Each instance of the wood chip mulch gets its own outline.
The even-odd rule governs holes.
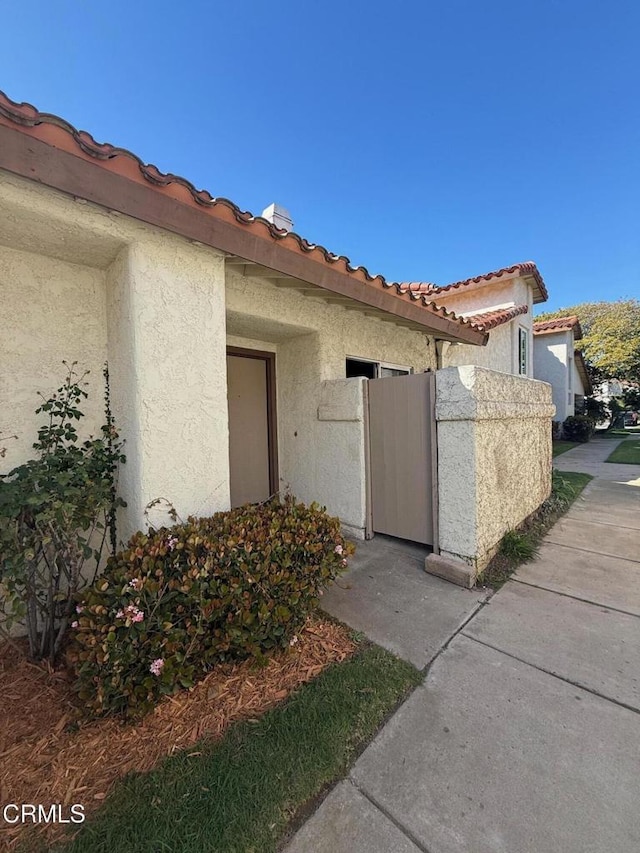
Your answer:
[[[125,724],[112,718],[82,723],[79,728],[68,725],[78,718],[69,675],[30,663],[9,646],[0,651],[0,808],[8,803],[60,804],[66,807],[77,802],[83,804],[88,815],[100,805],[116,781],[131,771],[148,772],[164,757],[189,747],[202,736],[218,738],[233,721],[256,717],[283,701],[293,690],[316,677],[329,664],[345,660],[356,648],[344,627],[312,618],[300,633],[298,643],[288,651],[278,652],[260,669],[251,661],[219,666],[191,690],[166,698],[138,724]],[[0,849],[12,850],[26,833],[33,833],[33,826],[7,826],[0,815]],[[52,824],[41,828],[49,843],[65,835],[65,826]]]

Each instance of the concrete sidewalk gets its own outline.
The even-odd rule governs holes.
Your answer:
[[[577,471],[590,474],[601,480],[619,482],[635,482],[635,485],[640,485],[640,466],[615,463],[606,463],[606,459],[617,446],[628,438],[640,438],[640,434],[633,434],[626,438],[617,439],[595,438],[552,459],[554,467],[561,471]]]
[[[421,670],[425,668],[489,596],[486,589],[471,590],[456,586],[424,571],[424,558],[430,551],[424,547],[377,534],[373,540],[358,542],[348,571],[326,592],[322,605],[325,611]]]
[[[548,534],[536,560],[525,566],[468,621],[430,665],[424,682],[405,703],[287,847],[287,853],[547,853],[636,853],[640,848],[640,508],[640,467],[603,463],[617,442],[597,439],[554,460],[565,470],[584,470],[597,476],[568,514]]]

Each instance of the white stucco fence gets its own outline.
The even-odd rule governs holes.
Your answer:
[[[555,411],[552,401],[551,385],[542,382],[473,366],[447,367],[436,372],[436,413],[438,440],[439,554],[427,559],[427,570],[447,574],[447,562],[453,575],[458,570],[458,580],[472,584],[494,555],[505,532],[516,527],[538,508],[550,494],[552,468],[551,421]]]

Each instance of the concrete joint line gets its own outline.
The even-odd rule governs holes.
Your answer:
[[[511,577],[510,581],[518,583],[555,594],[570,598],[577,601],[601,608],[631,616],[636,618],[640,618],[639,614],[632,612],[600,602],[563,592],[538,584],[531,583],[527,581]]]
[[[406,837],[423,853],[432,853],[423,843],[390,812],[374,798],[363,788],[359,786],[350,775],[349,781],[352,786],[370,803],[381,813]]]
[[[517,661],[531,668],[535,669],[572,686],[634,713],[640,716],[640,710],[620,701],[616,700],[580,683],[573,681],[545,668],[536,665],[524,659],[484,641],[467,634],[462,634],[465,638]]]
[[[436,661],[447,649],[451,643],[464,629],[469,623],[489,602],[495,593],[493,590],[486,599],[477,603],[477,605],[451,636],[445,642],[425,667],[419,671],[423,676],[423,685],[431,668]]]
[[[617,523],[602,521],[596,521],[588,520],[589,525],[595,525],[618,528],[626,530],[630,530],[640,532],[637,528],[633,527],[629,527],[625,525]],[[578,521],[584,523],[583,519],[580,518],[575,515],[567,515],[562,517],[568,521]]]
[[[637,560],[629,557],[621,557],[620,555],[607,552],[596,551],[589,548],[583,548],[573,545],[568,545],[564,543],[554,541],[548,537],[553,534],[548,534],[543,543],[544,544],[549,543],[561,547],[567,548],[571,550],[576,550],[581,552],[595,554],[601,556],[605,556],[628,561],[631,562],[640,562],[640,559]]]

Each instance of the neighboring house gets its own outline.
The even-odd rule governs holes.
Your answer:
[[[97,432],[103,420],[101,370],[108,359],[113,409],[128,457],[120,472],[119,491],[128,504],[120,517],[119,536],[125,540],[135,529],[172,523],[159,498],[171,503],[180,517],[209,514],[290,489],[301,501],[323,503],[356,537],[381,532],[431,545],[438,562],[429,570],[471,584],[498,547],[502,536],[538,508],[551,489],[551,397],[548,385],[472,366],[436,370],[443,343],[464,345],[467,353],[485,347],[496,318],[483,315],[484,329],[433,302],[433,296],[390,282],[296,235],[286,212],[273,205],[259,218],[143,161],[126,150],[97,142],[62,119],[0,95],[0,431],[20,437],[8,444],[0,469],[4,473],[29,458],[37,432],[38,391],[47,395],[61,383],[64,358],[91,370],[83,436]],[[516,310],[512,320],[528,334],[532,302],[547,298],[542,279],[530,263],[449,289],[452,307],[457,293],[493,294],[474,311]],[[524,375],[531,376],[527,335],[519,343]],[[512,342],[505,369],[518,374]]]
[[[533,378],[532,339],[533,305],[546,301],[548,297],[546,286],[534,262],[526,262],[465,280],[442,286],[421,282],[402,283],[402,288],[407,291],[423,295],[491,333],[487,346],[481,350],[459,343],[443,343],[440,347],[440,362],[442,367],[472,364],[511,374]]]
[[[533,326],[534,340],[534,372],[536,377],[551,384],[553,391],[553,401],[556,408],[555,421],[561,423],[569,416],[582,412],[584,408],[584,398],[591,395],[593,391],[582,353],[575,346],[575,342],[583,337],[578,316],[569,316],[545,321],[535,322]]]

